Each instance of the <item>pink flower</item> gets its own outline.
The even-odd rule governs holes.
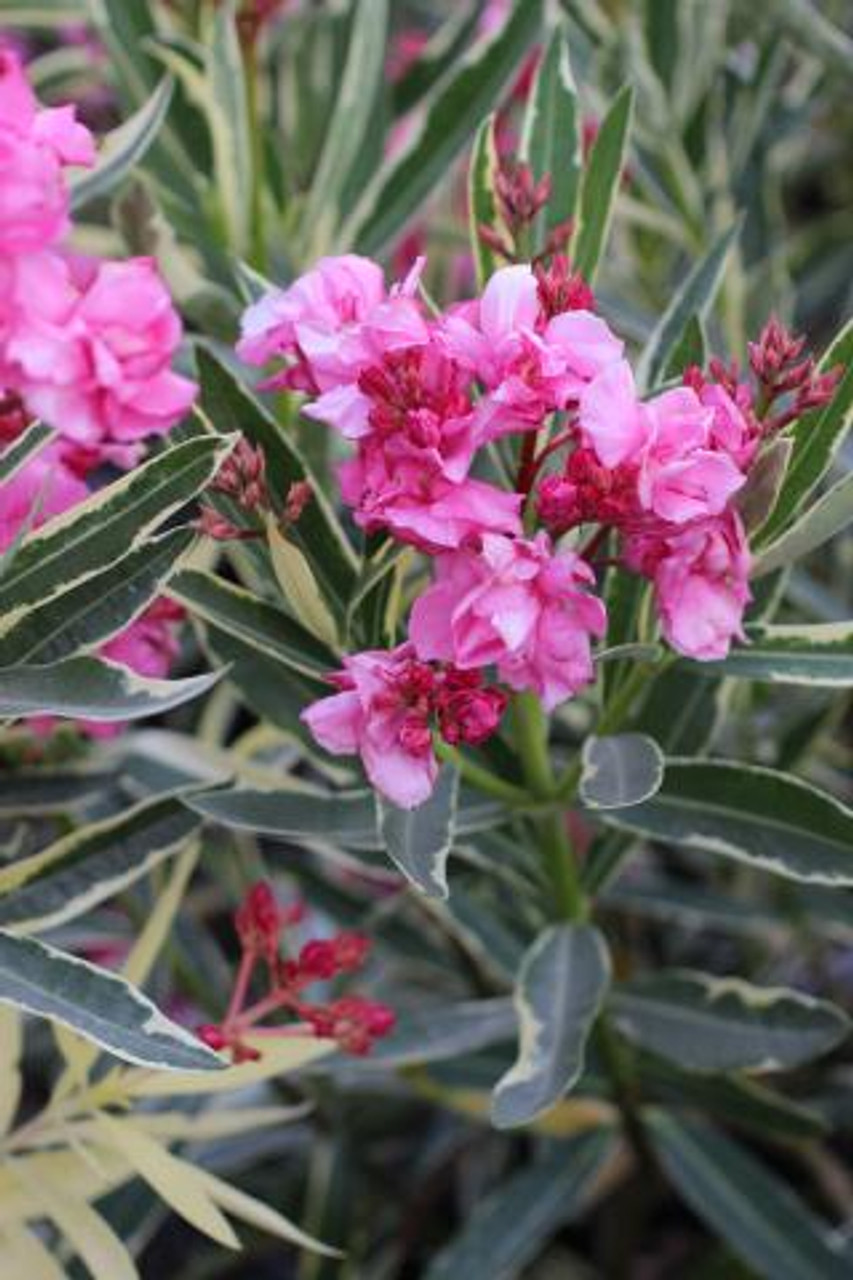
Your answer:
[[[17,472],[0,484],[0,552],[8,549],[29,519],[33,528],[74,506],[88,495],[87,487],[63,461],[57,446],[51,444],[33,457]]]
[[[449,353],[474,372],[487,391],[478,411],[478,434],[485,440],[513,431],[538,428],[548,413],[574,405],[589,382],[622,356],[623,346],[603,320],[587,311],[571,310],[549,317],[542,305],[539,281],[529,265],[519,264],[499,270],[490,279],[479,303],[460,308],[444,319],[443,336]]]
[[[638,399],[630,366],[623,360],[605,369],[581,395],[579,418],[581,437],[607,469],[631,465],[637,468],[637,493],[641,509],[662,520],[680,524],[722,512],[746,478],[728,452],[716,446],[714,409],[705,407],[691,387],[681,387],[666,391],[644,404]]]
[[[95,157],[93,140],[88,130],[75,119],[74,108],[70,106],[41,110],[26,80],[17,54],[7,47],[0,47],[0,254],[22,253],[40,249],[56,241],[68,231],[68,193],[63,172],[66,165],[92,165]]]
[[[480,550],[465,549],[437,557],[437,582],[414,603],[409,634],[420,659],[450,661],[463,670],[478,669],[495,663],[501,678],[514,689],[534,688],[549,711],[593,678],[590,637],[604,635],[606,620],[603,604],[584,589],[595,580],[591,569],[575,553],[566,550],[554,553],[546,534],[540,533],[532,541],[485,534]]]
[[[301,717],[322,747],[336,755],[359,754],[372,785],[397,806],[408,809],[421,805],[430,795],[439,771],[433,749],[429,722],[435,678],[429,667],[417,660],[412,644],[404,644],[390,651],[367,651],[344,658],[344,671],[333,679],[341,691],[314,703],[303,712]]]
[[[121,262],[72,257],[46,252],[16,260],[11,270],[12,314],[6,338],[4,374],[32,411],[57,428],[65,437],[86,445],[130,444],[150,435],[165,433],[185,414],[196,394],[195,384],[173,372],[170,365],[182,337],[181,323],[152,258],[138,258]]]
[[[341,465],[339,474],[343,499],[355,509],[355,522],[370,532],[386,528],[397,538],[428,551],[457,547],[466,537],[486,531],[520,532],[520,496],[466,477],[475,451],[474,410],[470,395],[470,376],[432,344],[386,353],[381,361],[361,371],[356,385],[328,393],[306,409],[306,415],[329,421],[357,443],[357,456]]]
[[[353,386],[362,370],[380,359],[384,353],[427,341],[427,327],[414,296],[421,264],[404,283],[387,293],[381,269],[369,259],[355,255],[324,258],[286,290],[269,292],[244,313],[238,355],[249,364],[262,365],[274,358],[285,360],[288,366],[267,384],[320,393]]]
[[[341,465],[339,475],[342,497],[353,508],[356,523],[370,533],[386,528],[395,538],[429,552],[456,548],[472,537],[491,531],[509,534],[519,533],[521,496],[471,478],[456,482],[448,480],[439,470],[426,468],[414,458],[395,460],[380,444],[368,443],[360,448],[358,456]]]
[[[648,426],[648,438],[641,458],[638,488],[640,500],[644,509],[665,520],[680,524],[723,512],[731,497],[744,485],[746,478],[728,453],[714,449],[711,432],[714,416],[701,402],[690,388],[681,387],[662,393],[643,407]]]
[[[741,619],[751,596],[748,583],[750,559],[745,533],[740,518],[734,510],[728,510],[721,518],[709,519],[659,539],[653,537],[637,539],[628,548],[628,562],[653,578],[657,604],[664,636],[672,647],[684,655],[702,661],[720,660],[726,656],[733,638],[745,639]]]

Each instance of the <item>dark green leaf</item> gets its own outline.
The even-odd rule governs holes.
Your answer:
[[[492,1120],[498,1128],[508,1128],[526,1124],[555,1105],[577,1081],[582,1073],[587,1039],[610,982],[610,961],[606,942],[593,926],[565,924],[551,927],[542,933],[524,957],[516,986],[515,1000],[519,1026],[519,1053],[515,1064],[496,1085],[492,1103]]]
[[[14,719],[35,715],[52,715],[74,719],[89,719],[107,722],[121,722],[162,714],[205,693],[220,679],[221,673],[217,672],[177,680],[164,680],[140,676],[126,668],[94,657],[80,656],[52,665],[15,667],[0,671],[0,718]]]
[[[593,281],[604,249],[619,187],[621,182],[633,107],[633,89],[627,85],[617,95],[604,118],[582,175],[579,199],[579,222],[573,241],[573,265],[589,283]]]
[[[381,835],[388,853],[395,864],[412,883],[430,897],[446,898],[448,894],[446,871],[447,860],[453,844],[459,785],[459,774],[448,765],[441,769],[433,792],[425,803],[412,810],[402,810],[379,798],[378,811]]]

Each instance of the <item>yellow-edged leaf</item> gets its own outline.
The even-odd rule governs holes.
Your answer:
[[[0,1252],[5,1280],[66,1280],[66,1273],[44,1243],[34,1234],[26,1228],[11,1226],[0,1232]]]
[[[293,610],[296,617],[304,626],[332,649],[338,649],[339,641],[336,623],[321,593],[310,565],[302,551],[282,534],[272,517],[266,524],[273,567],[281,590]]]
[[[21,1089],[20,1056],[22,1040],[21,1014],[17,1010],[7,1006],[0,1006],[0,1134],[5,1134],[13,1123],[18,1107]]]
[[[128,1097],[175,1097],[190,1094],[211,1094],[240,1089],[307,1066],[336,1049],[335,1043],[331,1041],[298,1036],[277,1039],[265,1038],[256,1042],[262,1056],[259,1060],[241,1063],[216,1072],[190,1072],[172,1073],[143,1070],[127,1071],[124,1082]],[[252,1045],[252,1036],[247,1036],[246,1043]]]
[[[121,1155],[135,1172],[157,1193],[172,1210],[205,1235],[228,1248],[240,1249],[240,1242],[229,1222],[217,1207],[208,1191],[204,1174],[190,1163],[175,1156],[131,1120],[116,1119],[101,1112],[96,1119],[103,1142]]]
[[[94,1280],[139,1280],[139,1274],[127,1249],[109,1225],[76,1190],[70,1192],[68,1185],[57,1184],[55,1180],[44,1179],[36,1184],[15,1165],[15,1172],[35,1204],[39,1204],[42,1215],[50,1218],[89,1271]]]
[[[257,1228],[300,1247],[330,1257],[342,1257],[341,1252],[313,1238],[271,1207],[209,1173],[203,1172],[203,1177],[211,1198],[230,1214]]]

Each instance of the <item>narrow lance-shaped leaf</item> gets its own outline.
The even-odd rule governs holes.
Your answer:
[[[36,454],[50,441],[54,434],[51,428],[40,422],[34,422],[11,444],[0,453],[0,487],[9,480]]]
[[[29,537],[16,556],[14,565],[0,582],[0,611],[39,601],[112,563],[186,504],[207,484],[234,443],[234,437],[206,434],[167,449],[112,484],[96,492],[69,511],[48,521]]]
[[[818,688],[853,688],[853,621],[846,623],[829,623],[799,626],[795,625],[752,626],[747,629],[747,643],[733,648],[726,659],[712,663],[692,663],[690,669],[701,677],[718,678],[722,676],[747,679],[775,684],[787,684]]]
[[[579,786],[579,797],[588,809],[614,809],[638,803],[652,796],[660,787],[664,774],[664,756],[655,741],[645,734],[627,733],[600,738],[592,736],[585,741],[582,751],[582,771]]]
[[[117,664],[89,656],[79,656],[51,665],[18,666],[0,670],[0,719],[15,719],[35,715],[52,715],[66,718],[121,722],[162,714],[207,692],[221,677],[221,671],[172,681],[143,677]]]
[[[775,542],[803,509],[829,471],[853,419],[853,320],[836,337],[820,360],[819,370],[822,374],[839,367],[843,373],[831,400],[823,407],[806,413],[796,423],[790,436],[793,442],[792,455],[784,483],[775,506],[758,535],[759,545],[765,547]]]
[[[172,99],[174,86],[172,80],[166,76],[143,106],[128,119],[106,136],[101,145],[96,164],[93,169],[75,174],[71,177],[70,190],[71,209],[76,212],[95,200],[108,196],[141,161],[154,141],[164,121]]]
[[[500,232],[504,230],[495,196],[495,182],[498,166],[498,155],[495,136],[496,118],[493,112],[480,125],[473,144],[468,175],[469,230],[472,253],[476,267],[478,287],[482,289],[488,280],[501,264],[501,257],[480,235],[481,228],[488,227]]]
[[[581,169],[582,150],[581,146],[579,108],[571,66],[568,36],[565,27],[561,25],[553,33],[540,63],[526,112],[521,140],[521,159],[530,165],[536,180],[548,175],[551,181],[550,198],[534,223],[536,250],[543,250],[547,241],[548,233],[574,216]]]
[[[706,318],[720,286],[727,258],[740,232],[742,224],[739,220],[716,240],[707,253],[693,268],[672,298],[648,341],[637,368],[638,386],[652,390],[658,385],[672,355],[684,337],[689,325]]]
[[[130,624],[161,591],[170,573],[195,540],[195,530],[180,527],[141,545],[68,590],[55,594],[42,603],[11,612],[0,619],[0,664],[5,667],[21,663],[58,663],[113,636]]]
[[[848,474],[825,493],[813,506],[809,508],[775,541],[766,546],[754,562],[751,576],[760,577],[786,566],[810,554],[848,526],[853,520],[853,474]]]
[[[673,844],[720,855],[773,872],[789,879],[832,885],[853,885],[853,811],[835,798],[801,780],[774,770],[728,761],[698,761],[676,758],[667,760],[663,786],[652,798],[640,804],[602,814],[602,820],[623,830]]]
[[[546,1245],[558,1229],[581,1215],[604,1167],[614,1151],[615,1134],[604,1129],[592,1133],[579,1135],[560,1145],[553,1153],[512,1175],[478,1204],[460,1232],[437,1255],[426,1272],[425,1280],[458,1280],[460,1276],[477,1276],[487,1258],[491,1276],[518,1276]]]
[[[578,226],[572,242],[573,265],[589,283],[593,282],[605,245],[622,176],[633,106],[633,89],[627,86],[620,91],[603,120],[582,176],[579,198],[579,213]]]
[[[0,930],[0,1000],[37,1015],[57,1021],[120,1058],[142,1066],[172,1071],[210,1071],[225,1065],[190,1032],[166,1018],[149,999],[124,980],[85,961],[30,938],[18,938]]]
[[[516,988],[515,1001],[519,1024],[519,1054],[516,1062],[495,1087],[492,1104],[492,1120],[498,1128],[508,1128],[525,1124],[554,1105],[577,1081],[582,1073],[587,1039],[610,982],[610,960],[605,941],[593,926],[565,924],[551,927],[542,933],[524,957]]]
[[[273,605],[234,583],[215,575],[194,570],[184,570],[171,577],[166,592],[189,609],[194,619],[214,625],[245,641],[273,659],[291,668],[301,676],[316,682],[319,689],[325,687],[324,678],[335,661],[334,655],[298,622]]]
[[[429,39],[411,65],[392,87],[392,103],[395,116],[402,115],[413,107],[451,67],[457,58],[468,45],[480,19],[479,4],[460,6],[457,11],[451,11],[448,17]]]
[[[177,854],[200,825],[199,819],[176,799],[167,798],[143,802],[117,815],[82,827],[52,843],[39,852],[0,869],[0,926],[17,932],[43,930],[79,916],[141,878],[166,859]]]
[[[433,792],[424,804],[412,810],[402,810],[380,799],[378,813],[381,835],[389,856],[408,879],[428,896],[443,898],[448,896],[446,865],[453,844],[459,785],[459,774],[448,765],[441,769]]]
[[[685,970],[670,970],[624,982],[614,988],[608,1006],[617,1026],[628,1038],[653,1053],[673,1060],[680,1066],[699,1071],[789,1070],[832,1049],[848,1034],[850,1025],[845,1015],[833,1005],[792,990],[757,987],[735,978],[721,978]]]
[[[322,247],[329,242],[342,217],[341,197],[350,174],[357,163],[369,129],[376,91],[384,76],[388,17],[388,0],[372,0],[369,5],[354,6],[345,66],[334,97],[334,107],[327,127],[321,154],[302,215],[303,241],[310,251],[305,255],[309,259],[317,255],[311,247]]]
[[[424,200],[445,175],[485,114],[492,108],[500,92],[540,30],[542,0],[527,0],[517,5],[496,35],[478,44],[435,87],[428,100],[420,125],[406,146],[375,176],[342,230],[340,243],[372,255],[388,243],[421,207]]]
[[[705,1124],[678,1120],[673,1116],[657,1111],[648,1114],[646,1120],[657,1157],[671,1182],[695,1213],[765,1280],[849,1280],[850,1266],[840,1234],[832,1242],[828,1224],[821,1223],[784,1183],[740,1146]]]

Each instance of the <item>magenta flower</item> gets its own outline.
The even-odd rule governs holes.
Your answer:
[[[573,405],[590,382],[622,356],[623,346],[602,319],[584,310],[567,311],[549,318],[542,306],[539,282],[530,266],[521,264],[498,270],[489,281],[479,303],[469,304],[446,316],[443,328],[444,341],[450,354],[473,371],[487,390],[478,410],[478,436],[487,440],[512,431],[539,428],[547,414]]]
[[[34,456],[21,468],[0,485],[0,553],[8,549],[29,519],[35,528],[48,519],[69,509],[88,496],[87,485],[63,462],[59,447],[52,445]]]
[[[541,533],[531,540],[514,539],[486,534],[479,550],[465,549],[437,557],[437,580],[413,605],[409,635],[421,660],[450,661],[463,670],[496,665],[500,678],[514,689],[535,689],[548,711],[593,679],[590,639],[604,635],[607,620],[603,604],[585,589],[595,580],[591,569],[576,553],[566,550],[553,552],[548,535]]]
[[[412,644],[404,644],[390,651],[367,651],[345,657],[343,672],[333,678],[341,691],[311,704],[301,716],[321,746],[335,755],[359,754],[372,785],[398,807],[409,809],[424,803],[434,787],[438,768],[432,745],[430,722],[435,679],[430,667],[418,661]]]

